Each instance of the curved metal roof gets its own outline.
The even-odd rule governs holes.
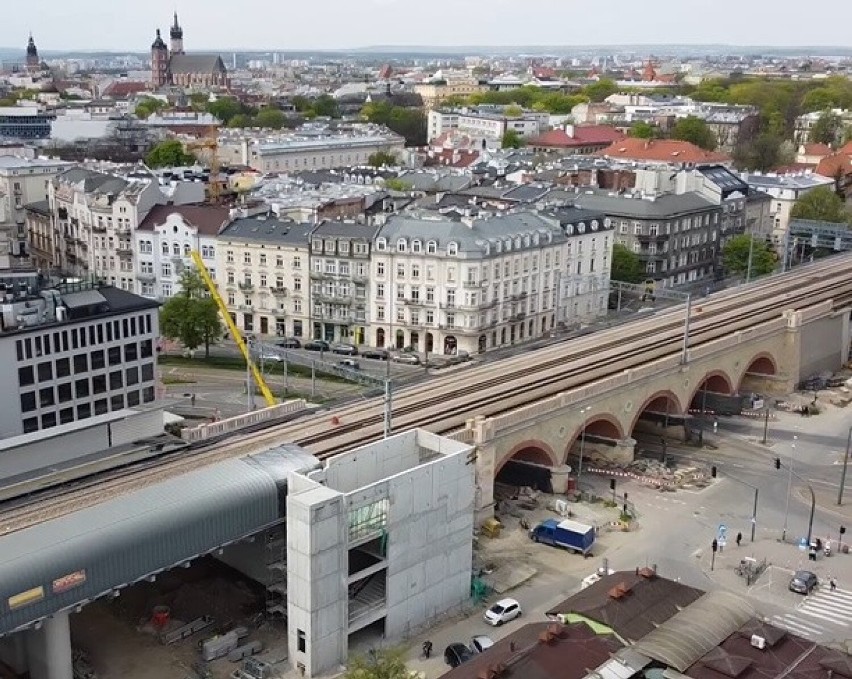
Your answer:
[[[280,521],[285,517],[287,475],[292,471],[307,471],[319,464],[313,456],[294,445],[258,454],[225,461],[171,479],[27,529],[0,536],[0,636],[20,628],[56,612],[102,596],[115,589],[194,558]]]

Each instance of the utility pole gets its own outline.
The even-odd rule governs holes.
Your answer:
[[[752,267],[753,254],[754,246],[754,235],[752,231],[751,235],[747,266],[746,285],[750,282]]]
[[[842,470],[837,503],[838,506],[842,505],[844,491],[847,471],[848,463],[850,455],[850,447],[852,447],[852,426],[850,426],[847,441]]]
[[[790,501],[790,497],[792,488],[793,466],[794,455],[796,447],[796,443],[798,436],[794,435],[792,444],[791,445],[790,459],[787,494],[785,510],[785,514],[784,525],[782,533],[782,542],[786,540],[786,534],[788,526],[788,521]]]
[[[580,447],[579,462],[578,466],[577,481],[578,490],[580,490],[580,482],[582,474],[582,470],[586,429],[586,413],[591,409],[591,405],[581,409],[580,413],[582,416],[582,423]]]
[[[686,298],[686,310],[684,324],[684,328],[683,347],[681,363],[685,366],[688,362],[689,358],[689,338],[690,328],[691,302],[692,298],[691,293],[687,293]]]

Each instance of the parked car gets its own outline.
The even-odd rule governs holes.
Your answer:
[[[472,637],[470,649],[478,653],[481,653],[494,645],[494,641],[490,637],[483,635],[477,635]]]
[[[302,345],[300,341],[296,338],[286,338],[277,342],[277,346],[284,348],[291,349],[299,349]]]
[[[485,612],[484,617],[485,622],[493,626],[498,626],[510,621],[521,616],[522,612],[520,605],[516,600],[510,598],[506,598],[498,601]]]
[[[413,365],[420,365],[420,358],[416,354],[404,353],[395,355],[392,358],[393,361],[399,363]]]
[[[352,358],[347,358],[338,362],[339,366],[347,368],[356,370],[360,369],[360,365],[358,361]]]
[[[465,645],[461,643],[453,643],[446,647],[444,654],[444,660],[451,668],[455,668],[466,662],[474,657],[474,653]]]
[[[813,572],[802,570],[796,571],[789,584],[789,589],[794,592],[807,595],[818,586],[818,581],[817,577]]]
[[[353,356],[358,355],[358,348],[355,346],[350,344],[340,343],[342,344],[337,344],[332,347],[332,351],[336,354]]]
[[[264,352],[258,357],[258,362],[275,363],[280,363],[284,361],[284,360],[280,355],[269,352]]]
[[[381,360],[388,360],[388,352],[383,349],[365,349],[361,351],[361,356],[368,359]]]
[[[310,351],[330,351],[330,343],[326,341],[322,340],[313,340],[304,344],[304,349]]]

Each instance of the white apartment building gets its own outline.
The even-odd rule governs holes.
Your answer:
[[[14,265],[15,258],[24,258],[27,254],[28,235],[25,226],[26,216],[25,209],[27,205],[48,199],[50,180],[58,173],[70,165],[60,161],[2,155],[0,159],[0,268],[9,268]]]
[[[797,200],[813,189],[820,187],[828,187],[833,189],[835,183],[833,179],[812,173],[804,173],[787,175],[752,173],[742,173],[741,177],[752,188],[767,194],[772,198],[769,209],[773,227],[772,232],[773,241],[778,245],[784,242],[789,226],[791,212]]]
[[[429,110],[427,122],[427,137],[430,142],[447,132],[454,131],[468,135],[478,141],[484,141],[488,146],[492,146],[501,139],[508,130],[513,130],[523,138],[530,138],[540,135],[548,128],[550,117],[548,113],[525,110],[519,117],[506,115],[507,107],[484,105],[476,108],[437,110]]]
[[[246,333],[264,336],[309,337],[310,280],[309,251],[310,234],[315,225],[311,224],[281,221],[271,216],[260,215],[236,219],[222,229],[217,239],[215,257],[215,266],[217,286],[237,327]]]
[[[80,168],[72,168],[56,176],[50,184],[49,202],[55,225],[54,231],[62,242],[60,252],[62,269],[72,273],[94,275],[124,290],[132,291],[137,289],[135,277],[136,267],[134,234],[137,227],[155,205],[166,201],[154,179],[128,179]]]
[[[612,238],[602,216],[586,222],[575,220],[576,214],[537,214],[526,210],[480,220],[465,219],[458,221],[392,215],[377,233],[373,250],[370,298],[370,339],[377,347],[412,348],[418,352],[452,354],[459,351],[480,352],[547,334],[558,324],[588,320],[606,312]]]
[[[368,309],[368,287],[370,271],[370,252],[377,228],[371,225],[337,221],[324,221],[313,230],[311,236],[310,254],[311,302],[310,309],[312,337],[324,339],[330,342],[350,342],[357,345],[367,343]]]
[[[218,232],[229,222],[229,208],[207,205],[155,205],[143,220],[134,234],[134,245],[137,258],[135,276],[138,283],[136,292],[145,297],[162,301],[181,292],[180,277],[184,269],[195,267],[190,254],[195,250],[199,252],[211,276],[216,279],[216,249]]]
[[[218,156],[223,163],[247,165],[263,173],[280,173],[348,167],[367,164],[370,156],[378,152],[384,152],[401,155],[404,149],[405,139],[389,131],[371,128],[347,134],[333,133],[310,135],[282,134],[263,136],[249,136],[242,132],[226,131],[219,141]]]

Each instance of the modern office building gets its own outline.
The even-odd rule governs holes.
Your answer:
[[[30,140],[45,139],[51,137],[52,123],[56,116],[34,107],[26,106],[14,107],[0,107],[0,139]]]
[[[346,663],[350,635],[369,626],[386,638],[395,641],[461,607],[470,597],[475,484],[472,446],[416,428],[329,459],[319,471],[289,474],[287,504],[287,592],[289,657],[294,667],[308,677],[326,673]]]
[[[0,380],[10,391],[0,412],[0,438],[37,431],[155,401],[155,342],[158,335],[158,304],[112,286],[90,283],[52,284],[40,274],[0,274]]]

